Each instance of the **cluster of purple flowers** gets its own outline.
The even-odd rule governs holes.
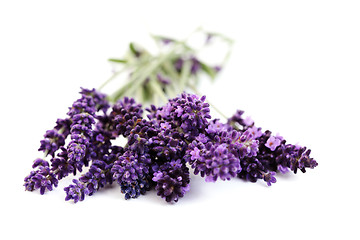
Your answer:
[[[280,136],[275,136],[269,131],[264,132],[254,125],[253,121],[242,117],[244,111],[239,111],[225,123],[221,123],[219,119],[211,119],[209,106],[204,97],[186,93],[168,101],[164,106],[158,107],[153,105],[146,109],[147,113],[146,118],[141,104],[136,103],[134,99],[125,97],[111,106],[105,95],[95,90],[81,89],[81,97],[70,106],[67,119],[58,119],[54,129],[47,131],[41,141],[39,151],[44,151],[44,158],[39,158],[34,161],[33,170],[24,180],[25,189],[29,191],[40,189],[41,195],[59,185],[58,181],[71,174],[75,175],[88,167],[86,172],[64,189],[66,193],[66,200],[81,201],[106,186],[115,182],[119,185],[125,199],[136,198],[153,188],[159,196],[169,202],[176,202],[190,190],[190,167],[195,174],[200,174],[207,181],[228,180],[237,177],[254,182],[262,178],[269,186],[276,182],[275,173],[292,171],[296,174],[298,170],[305,172],[306,168],[314,168],[318,164],[310,155],[310,151],[304,147],[289,144]],[[112,141],[121,136],[127,139],[125,146],[117,146]],[[69,137],[68,146],[64,145]],[[45,160],[49,155],[51,160]]]
[[[314,159],[310,157],[310,149],[297,145],[287,144],[285,139],[281,136],[278,135],[274,136],[271,131],[267,130],[263,132],[261,128],[255,126],[253,121],[242,117],[244,111],[238,111],[228,120],[227,125],[237,129],[240,132],[249,132],[258,143],[258,151],[256,155],[251,156],[247,156],[240,162],[242,170],[238,173],[238,177],[255,183],[259,179],[263,179],[270,186],[271,184],[276,182],[275,173],[278,172],[285,173],[292,170],[295,174],[299,170],[305,173],[307,168],[315,168],[318,164]]]

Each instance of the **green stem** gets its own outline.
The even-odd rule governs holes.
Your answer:
[[[116,72],[108,79],[98,88],[99,91],[106,85],[113,80],[119,75],[125,71],[125,68],[124,68],[121,70]]]

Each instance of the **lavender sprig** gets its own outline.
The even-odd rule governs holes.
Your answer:
[[[54,188],[52,187],[57,187],[58,183],[58,181],[54,173],[52,173],[49,167],[49,163],[46,161],[42,159],[36,159],[34,162],[33,166],[32,166],[35,170],[31,172],[28,176],[25,177],[24,182],[25,190],[30,191],[37,190],[35,189],[40,189],[40,194],[42,195],[44,194],[46,189],[50,191]]]
[[[42,195],[46,189],[51,190],[58,185],[58,181],[71,173],[76,174],[76,170],[81,171],[83,165],[87,165],[90,159],[85,157],[88,153],[87,148],[90,144],[90,140],[93,135],[92,125],[95,121],[95,112],[101,109],[104,114],[109,106],[105,95],[98,92],[95,89],[89,90],[82,88],[82,97],[74,102],[68,113],[69,118],[57,120],[56,125],[53,130],[48,130],[44,136],[44,140],[41,140],[41,144],[39,151],[44,151],[44,157],[35,161],[33,165],[33,170],[24,180],[25,190],[32,191],[39,188]],[[70,134],[72,140],[66,148],[64,147],[66,138]],[[52,156],[50,162],[45,159],[48,155]],[[59,153],[56,152],[60,149]]]
[[[286,144],[286,140],[282,136],[276,135],[277,136],[272,135],[271,131],[267,130],[264,132],[259,128],[254,125],[254,121],[248,118],[244,119],[243,116],[243,111],[238,110],[235,115],[228,119],[228,125],[240,129],[240,131],[250,132],[259,143],[259,149],[256,156],[245,157],[241,162],[242,171],[237,174],[240,178],[255,182],[259,179],[263,179],[270,186],[271,184],[276,182],[275,173],[278,172],[285,173],[290,170],[296,173],[299,168],[302,172],[306,172],[306,168],[315,168],[318,164],[314,159],[310,157],[310,150],[305,147],[297,146],[299,145]]]
[[[107,153],[102,155],[102,158],[98,160],[94,160],[91,165],[89,170],[78,179],[74,179],[72,184],[64,188],[66,195],[65,201],[73,200],[75,204],[76,202],[85,200],[85,196],[90,196],[97,192],[100,189],[108,185],[112,184],[113,180],[112,174],[111,170],[119,154],[123,154],[124,151],[122,147],[112,146]]]
[[[94,116],[96,111],[94,99],[90,96],[87,95],[87,92],[82,91],[82,97],[74,102],[68,113],[69,116],[72,121],[71,128],[70,132],[72,141],[68,145],[67,149],[69,161],[77,170],[81,172],[84,165],[87,166],[88,164],[88,159],[85,158],[87,149],[90,143],[90,139],[92,138],[92,127],[95,122]]]
[[[69,118],[57,121],[55,128],[47,132],[39,150],[45,152],[45,156],[34,161],[33,170],[25,179],[25,189],[31,191],[39,188],[41,194],[58,186],[58,181],[72,173],[75,175],[77,171],[82,171],[82,167],[90,164],[89,170],[64,189],[66,194],[65,200],[71,200],[75,202],[83,201],[86,196],[91,196],[105,186],[117,182],[126,199],[136,198],[154,187],[158,195],[168,202],[176,202],[190,190],[190,176],[188,163],[196,174],[200,174],[207,182],[223,181],[238,177],[253,182],[262,179],[269,186],[277,182],[275,174],[291,171],[295,173],[299,170],[303,172],[307,169],[316,167],[317,163],[310,155],[311,151],[305,147],[288,144],[282,136],[274,135],[268,130],[263,132],[261,128],[255,126],[254,121],[248,118],[243,119],[243,111],[239,111],[225,123],[221,123],[219,119],[211,119],[209,106],[204,97],[187,93],[183,93],[169,101],[162,107],[150,106],[147,118],[143,118],[143,108],[134,99],[125,97],[112,106],[108,104],[104,95],[94,90],[81,89],[81,98],[74,102],[68,113]],[[120,136],[126,137],[127,142],[124,148],[114,145],[112,141]],[[67,134],[71,136],[71,142],[64,147]],[[48,154],[52,157],[49,162],[45,159]],[[111,112],[106,112],[111,106]]]

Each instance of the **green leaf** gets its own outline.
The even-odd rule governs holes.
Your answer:
[[[137,57],[139,57],[141,53],[135,48],[135,45],[132,41],[129,45],[129,48],[132,53]]]
[[[122,59],[115,59],[112,58],[108,59],[108,61],[118,63],[127,63],[127,61]]]

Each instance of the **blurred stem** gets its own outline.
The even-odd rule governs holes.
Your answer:
[[[160,98],[163,102],[165,104],[168,100],[164,93],[159,85],[158,80],[157,82],[156,76],[152,75],[151,75],[150,79],[149,84],[154,91]]]

